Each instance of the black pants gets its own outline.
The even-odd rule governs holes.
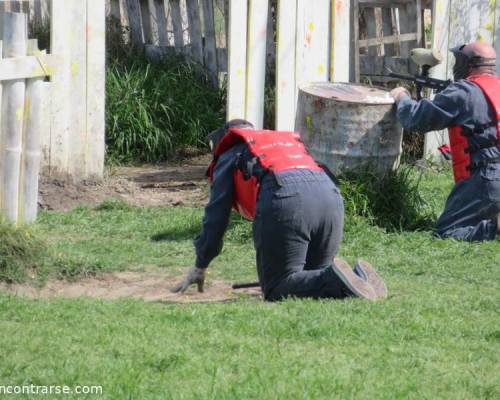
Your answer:
[[[282,173],[277,176],[268,175],[262,181],[253,228],[253,234],[257,257],[257,266],[260,283],[266,300],[278,300],[290,296],[320,298],[343,298],[347,296],[346,287],[333,271],[331,265],[339,247],[342,238],[344,213],[343,200],[338,189],[322,171],[297,170]]]

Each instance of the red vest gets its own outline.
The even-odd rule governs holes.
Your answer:
[[[471,166],[472,158],[469,149],[469,137],[465,134],[463,126],[456,125],[449,128],[449,134],[452,157],[454,176],[457,183],[470,177],[471,175]],[[496,116],[497,136],[498,140],[497,144],[500,150],[500,78],[496,76],[486,75],[476,75],[466,78],[470,81],[478,85],[481,89],[490,104],[496,112]]]
[[[246,143],[251,154],[256,157],[265,170],[276,173],[294,169],[323,170],[309,154],[300,138],[300,134],[295,132],[284,132],[265,130],[258,131],[241,129],[230,129],[216,147],[214,154],[214,159],[210,165],[207,174],[211,181],[218,157],[230,148],[240,143]],[[255,177],[245,180],[243,173],[240,169],[236,168],[233,177],[235,188],[233,204],[234,209],[244,217],[251,220],[254,218],[259,187],[259,183]]]

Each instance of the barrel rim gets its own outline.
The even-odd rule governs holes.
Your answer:
[[[312,96],[319,97],[318,95],[308,92],[304,89],[316,85],[333,84],[331,85],[340,84],[354,86],[358,86],[377,89],[383,91],[387,93],[387,88],[372,85],[372,86],[367,85],[358,83],[346,82],[334,82],[317,81],[313,82],[309,82],[301,84],[298,88],[299,90]],[[341,99],[321,97],[321,98],[343,103],[359,104],[363,104],[368,106],[387,105],[391,105],[395,104],[395,100],[391,97],[387,97],[387,101],[371,102]]]

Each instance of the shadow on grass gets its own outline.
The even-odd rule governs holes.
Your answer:
[[[157,242],[166,241],[181,241],[194,239],[202,230],[202,224],[198,221],[189,222],[185,225],[179,226],[179,225],[168,228],[151,236],[151,241]],[[252,240],[252,226],[251,222],[246,220],[235,213],[232,212],[228,228],[224,236],[225,240],[226,240],[238,243],[246,243],[250,240]]]

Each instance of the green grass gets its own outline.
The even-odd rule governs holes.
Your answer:
[[[500,397],[499,369],[500,337],[500,241],[476,244],[434,239],[429,230],[388,230],[376,225],[372,219],[352,214],[347,216],[341,255],[351,261],[360,256],[372,261],[388,284],[390,296],[387,301],[373,304],[357,300],[335,301],[288,301],[268,305],[253,299],[244,299],[235,303],[187,305],[148,304],[135,300],[103,301],[86,299],[70,300],[27,300],[0,294],[0,385],[31,383],[42,385],[102,385],[105,399],[323,399],[342,398],[365,399],[495,399]],[[141,209],[110,202],[96,209],[81,208],[69,213],[43,212],[33,232],[49,241],[49,248],[70,258],[85,258],[107,270],[140,269],[149,264],[159,265],[173,274],[181,273],[194,262],[191,239],[197,234],[203,210],[188,208],[159,208]],[[211,277],[233,280],[255,280],[254,254],[250,224],[234,217],[221,255],[211,266]],[[428,207],[438,214],[451,183],[449,174],[427,174],[423,176],[419,190]]]

